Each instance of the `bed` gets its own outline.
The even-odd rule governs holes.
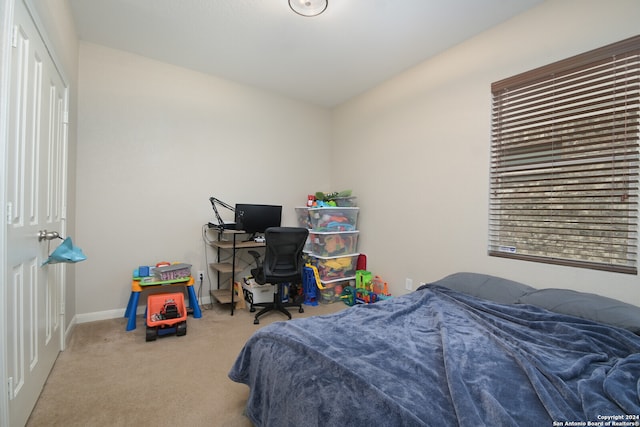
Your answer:
[[[640,307],[596,295],[561,289],[536,289],[510,280],[477,273],[456,273],[408,294],[370,305],[358,305],[333,314],[273,323],[259,330],[248,340],[228,374],[232,380],[250,386],[246,414],[256,426],[478,426],[483,425],[502,426],[603,425],[640,426]]]

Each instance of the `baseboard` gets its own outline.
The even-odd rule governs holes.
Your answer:
[[[68,346],[73,332],[77,324],[77,316],[74,316],[66,329],[64,335],[64,345],[62,349],[63,350],[65,350]]]
[[[72,321],[67,331],[71,331],[71,324],[80,324],[89,322],[119,318],[124,318],[126,308],[121,309],[116,309],[97,312],[78,314],[74,317],[74,321]],[[200,301],[200,305],[211,303],[211,296],[203,296]],[[139,305],[135,314],[140,315],[144,314],[145,305]]]
[[[89,313],[79,314],[76,316],[78,324],[96,321],[113,319],[116,318],[124,318],[125,309],[115,309],[111,310]]]

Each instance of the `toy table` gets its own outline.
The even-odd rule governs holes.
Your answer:
[[[181,286],[186,286],[188,291],[190,308],[193,308],[193,318],[201,318],[202,316],[193,285],[194,281],[193,276],[185,278],[163,281],[150,281],[140,278],[134,277],[131,284],[131,293],[124,317],[128,318],[126,330],[129,331],[136,329],[136,313],[140,295],[143,289],[150,288]]]

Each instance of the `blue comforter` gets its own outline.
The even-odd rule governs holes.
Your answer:
[[[334,314],[274,323],[259,330],[249,339],[229,373],[230,379],[250,386],[246,415],[258,426],[529,426],[562,425],[566,422],[594,422],[616,420],[634,425],[640,412],[640,338],[631,332],[578,318],[554,313],[529,305],[501,305],[437,286],[428,286],[418,291],[372,305],[353,307]]]

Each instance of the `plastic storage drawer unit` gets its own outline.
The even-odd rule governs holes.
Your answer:
[[[312,227],[309,215],[309,208],[307,207],[297,207],[295,208],[298,227],[306,228],[310,229]]]
[[[343,255],[356,253],[357,249],[358,235],[359,231],[341,232],[321,232],[311,230],[309,236],[311,243],[311,250],[312,254],[325,257]]]
[[[347,279],[355,277],[359,253],[333,257],[325,257],[312,255],[311,258],[312,263],[318,270],[318,272],[321,282],[330,282],[339,279]]]
[[[355,281],[353,277],[352,278],[338,279],[333,281],[325,282],[321,281],[322,288],[318,289],[319,297],[319,301],[324,304],[336,302],[341,300],[341,295],[344,289],[348,286],[353,286]]]

